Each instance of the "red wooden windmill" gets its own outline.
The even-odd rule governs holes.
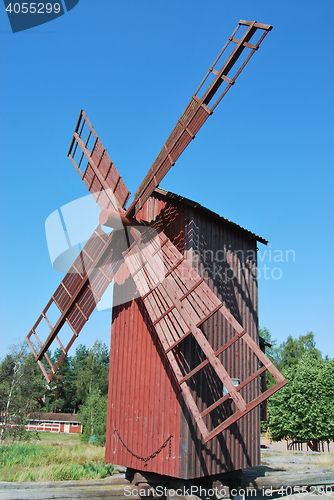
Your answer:
[[[158,189],[160,182],[227,92],[272,27],[268,25],[241,20],[189,103],[137,191],[129,208],[125,208],[130,194],[84,112],[80,112],[68,156],[101,209],[100,224],[115,228],[109,235],[98,226],[50,300],[27,337],[31,350],[49,383],[109,284],[114,279],[114,292],[106,454],[107,461],[133,468],[186,479],[211,475],[257,464],[259,457],[259,413],[255,408],[287,382],[259,348],[258,338],[256,277],[249,272],[257,259],[241,258],[239,251],[256,253],[256,241],[266,241],[189,201]],[[223,246],[225,253],[224,266],[234,275],[232,280],[212,279],[212,267]],[[259,378],[267,369],[276,378],[276,385],[259,395]],[[63,353],[54,367],[46,352],[54,341],[58,341]],[[39,327],[46,322],[51,331],[43,345],[38,336]],[[66,346],[60,339],[65,324],[71,328],[73,335]],[[211,252],[210,266],[189,260],[197,252],[199,259]],[[54,305],[59,315],[52,326],[48,312]],[[36,338],[41,350],[35,351],[30,339],[33,334]],[[46,371],[42,363],[44,355],[51,371]],[[223,57],[234,46],[223,63]]]

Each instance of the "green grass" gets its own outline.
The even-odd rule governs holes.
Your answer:
[[[81,443],[81,434],[69,434],[61,433],[43,432],[39,432],[38,435],[38,442],[42,444],[58,444],[75,445]]]
[[[65,440],[61,437],[57,436],[57,442],[53,436],[49,438],[43,437],[42,441],[38,443],[13,444],[0,446],[0,481],[18,482],[31,481],[56,481],[90,479],[98,479],[110,476],[113,472],[113,465],[104,463],[104,448],[90,445],[82,443],[73,445],[69,444],[70,440]]]

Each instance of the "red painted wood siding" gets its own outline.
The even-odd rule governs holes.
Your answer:
[[[140,299],[114,307],[112,320],[106,452],[106,461],[132,468],[187,479],[220,473],[226,471],[257,465],[260,459],[259,422],[259,412],[257,408],[211,441],[203,445],[199,434],[180,395],[179,387],[175,381]],[[198,270],[209,285],[256,341],[258,337],[257,298],[257,282],[249,274],[242,272],[242,268],[256,266],[256,239],[174,198],[169,198],[161,193],[154,193],[138,214],[144,220],[160,220],[165,232],[181,252],[198,251],[199,259]],[[236,344],[221,357],[232,378],[245,378],[257,365],[257,361],[247,347]],[[214,348],[226,342],[233,334],[230,328],[218,312],[204,326],[204,332]],[[226,282],[214,273],[204,258],[224,248],[228,249],[228,260],[221,265],[234,271],[236,278]],[[197,404],[203,410],[210,402],[205,387],[206,382],[203,369],[195,379]],[[121,303],[122,288],[121,284],[132,278],[122,266],[115,279],[114,299]],[[172,435],[170,455],[168,445],[146,463],[138,457],[148,457],[159,449],[168,437]],[[184,340],[182,355],[194,361],[193,347]],[[255,261],[246,263],[242,257],[251,249],[255,256]],[[254,381],[247,390],[251,396],[258,393],[258,381]],[[209,387],[209,391],[222,389],[214,384]],[[228,411],[228,401],[223,411]]]

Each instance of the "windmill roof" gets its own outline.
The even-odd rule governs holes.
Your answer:
[[[242,232],[247,235],[257,240],[257,241],[266,245],[268,244],[268,241],[254,233],[233,222],[210,210],[205,207],[194,201],[171,192],[164,190],[160,188],[156,188],[155,191],[172,199],[174,199],[191,207],[201,211],[211,217],[216,219],[222,223]]]

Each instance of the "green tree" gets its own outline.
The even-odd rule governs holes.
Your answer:
[[[45,402],[45,411],[58,412],[73,412],[75,405],[75,397],[76,389],[71,356],[65,356],[56,374],[51,382],[47,387]],[[63,351],[58,347],[51,358],[54,365],[61,355]]]
[[[284,374],[289,383],[283,388],[272,396],[269,401],[269,425],[273,439],[277,441],[286,438],[310,442],[316,451],[318,447],[318,443],[334,439],[334,360],[325,360],[313,352],[305,352],[301,359],[285,370]]]
[[[266,341],[271,344],[271,347],[265,346],[265,354],[276,367],[279,363],[280,355],[280,351],[278,346],[277,348],[277,340],[273,339],[270,331],[265,327],[259,329],[259,335]],[[267,384],[267,389],[275,385],[276,381],[272,374],[268,371],[266,372]]]
[[[25,427],[27,415],[32,411],[36,410],[41,406],[43,396],[45,392],[45,381],[35,361],[26,344],[11,345],[10,351],[5,357],[0,365],[0,412],[3,416],[3,422],[0,435],[0,442],[7,437],[20,440],[28,438],[29,434],[25,432]]]
[[[94,434],[101,443],[105,438],[108,385],[109,365],[109,351],[106,345],[96,340],[91,350],[81,345],[76,350],[74,357],[65,357],[50,384],[46,382],[26,344],[12,347],[11,351],[0,364],[0,410],[4,424],[1,429],[0,441],[9,433],[9,424],[15,424],[11,429],[10,433],[18,437],[20,431],[23,435],[27,414],[32,411],[39,411],[43,406],[43,411],[57,412],[72,411],[76,412],[80,409],[85,428],[84,435],[87,439]],[[56,363],[62,353],[61,349],[57,349],[54,354],[48,353],[53,363]]]
[[[85,373],[87,366],[87,358],[89,354],[89,350],[85,345],[80,344],[76,349],[74,357],[72,358],[72,362],[73,376],[75,387],[74,404],[75,412],[77,412],[80,405],[82,405],[87,397],[87,392],[84,381],[85,377]]]
[[[105,443],[106,433],[107,409],[107,395],[101,395],[101,390],[97,389],[89,394],[85,403],[86,404],[81,405],[79,415],[80,421],[83,426],[82,440],[102,445]]]
[[[313,332],[310,332],[305,335],[301,335],[299,338],[295,339],[290,335],[288,337],[286,341],[281,344],[278,349],[277,366],[280,370],[287,368],[291,368],[295,369],[298,365],[299,361],[305,353],[309,354],[314,360],[321,359],[321,353],[315,346],[316,342],[315,341]]]
[[[88,355],[84,358],[82,362],[77,364],[76,375],[77,399],[85,402],[87,398],[90,394],[99,390],[102,396],[107,395],[108,391],[109,363],[109,351],[106,345],[99,341],[96,341],[93,346],[89,351]]]
[[[102,396],[107,395],[108,389],[109,359],[109,351],[106,345],[101,342],[96,341],[91,349],[81,345],[78,346],[73,357],[67,356],[64,358],[56,374],[51,382],[47,387],[45,399],[45,411],[58,412],[78,412],[80,406],[84,404],[91,393],[99,389]],[[56,363],[62,353],[61,349],[56,349],[52,357],[50,354],[53,363]]]
[[[82,399],[83,403],[79,408],[79,415],[83,428],[83,434],[82,436],[85,441],[92,440],[98,444],[103,444],[105,441],[106,430],[107,408],[108,381],[109,371],[109,351],[105,344],[96,341],[93,346],[89,351],[87,357],[83,351],[77,354],[83,357],[76,372],[76,377],[78,401]]]

